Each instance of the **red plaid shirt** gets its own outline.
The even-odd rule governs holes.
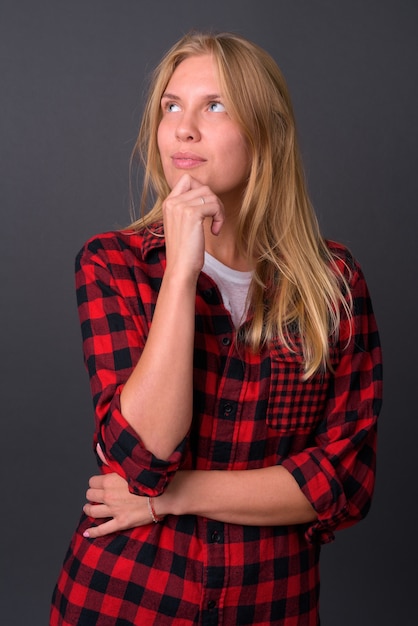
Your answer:
[[[256,355],[235,340],[235,330],[214,281],[202,273],[197,284],[194,365],[194,413],[192,430],[167,462],[158,459],[148,452],[120,412],[120,391],[140,356],[146,340],[165,266],[164,239],[147,232],[137,234],[116,232],[90,239],[77,258],[77,292],[86,364],[90,377],[96,416],[95,442],[100,442],[114,470],[126,478],[133,493],[159,496],[178,468],[245,470],[281,464],[292,474],[318,514],[318,521],[307,525],[260,527],[222,523],[198,516],[167,516],[164,521],[91,540],[81,534],[94,522],[83,515],[71,543],[54,594],[50,626],[206,625],[311,626],[318,625],[319,560],[320,544],[332,540],[334,531],[352,524],[367,514],[373,489],[375,465],[376,419],[381,405],[381,358],[378,335],[367,289],[361,270],[343,246],[329,244],[349,278],[354,302],[354,328],[350,339],[349,322],[342,320],[338,345],[331,349],[334,373],[320,373],[304,383],[301,377],[301,355],[290,352],[276,340]]]

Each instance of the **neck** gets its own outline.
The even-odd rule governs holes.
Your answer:
[[[205,250],[219,261],[232,269],[240,271],[251,271],[253,268],[252,260],[240,252],[238,248],[237,242],[236,225],[230,220],[226,219],[219,234],[215,237],[211,232],[211,225],[210,220],[206,219],[204,223],[205,235]]]

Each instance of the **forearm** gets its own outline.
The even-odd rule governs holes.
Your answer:
[[[311,522],[318,518],[316,513],[289,472],[280,465],[256,470],[234,471],[183,471],[178,473],[164,494],[154,501],[159,514],[196,514],[220,521],[245,525],[287,525]]]
[[[317,518],[316,513],[300,490],[296,482],[287,470],[280,466],[275,466],[257,470],[229,471],[179,471],[163,495],[153,499],[153,506],[157,515],[162,518],[168,514],[180,515],[195,514],[219,521],[243,525],[267,526],[290,525],[312,522]],[[86,496],[88,501],[84,508],[85,513],[96,520],[108,519],[104,522],[85,530],[85,536],[93,538],[126,529],[152,523],[146,498],[129,493],[127,482],[115,473],[90,477],[89,486]]]
[[[121,395],[121,410],[123,415],[140,436],[144,446],[157,457],[163,459],[168,457],[188,432],[192,416],[193,346],[194,337],[195,285],[191,280],[177,280],[174,275],[166,273],[163,279],[150,330],[142,355],[133,372],[125,385]]]
[[[140,436],[145,447],[160,459],[167,459],[188,432],[192,417],[193,379],[193,359],[196,283],[203,264],[205,247],[204,222],[207,217],[211,223],[211,232],[217,236],[224,221],[223,206],[219,199],[210,189],[185,173],[177,182],[163,204],[163,216],[166,254],[166,267],[149,334],[141,358],[121,393],[121,406],[122,414]]]

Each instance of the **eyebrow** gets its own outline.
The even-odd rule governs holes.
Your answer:
[[[164,94],[163,92],[161,99],[167,99],[180,100],[181,98],[177,95],[165,92]],[[221,99],[221,95],[219,94],[207,94],[202,97],[202,100],[212,100]]]

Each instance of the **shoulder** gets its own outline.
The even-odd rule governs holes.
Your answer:
[[[148,258],[154,251],[158,251],[164,248],[164,240],[161,225],[157,224],[152,227],[146,228],[137,231],[131,230],[125,230],[111,231],[95,235],[88,239],[81,248],[76,257],[76,270],[79,270],[84,264],[94,263],[102,266],[148,264]]]
[[[334,266],[334,271],[339,274],[342,295],[349,299],[353,317],[359,316],[365,319],[373,315],[373,309],[369,289],[365,275],[360,264],[347,247],[339,243],[326,241],[328,248],[331,253]]]
[[[345,279],[349,283],[355,282],[358,278],[363,276],[361,266],[348,247],[338,242],[327,240],[326,239],[325,244],[330,255],[330,259],[334,267],[333,266],[334,271]]]
[[[352,271],[355,270],[358,264],[355,258],[349,248],[341,243],[334,241],[330,240],[326,240],[325,244],[332,258],[342,270],[344,266],[345,266]]]
[[[165,251],[163,239],[147,229],[143,231],[111,231],[96,235],[87,240],[77,255],[75,265],[75,281],[79,305],[96,299],[111,298],[116,295],[137,302],[139,294],[146,294],[142,299],[150,298],[149,291],[158,292],[164,271],[165,259]]]

